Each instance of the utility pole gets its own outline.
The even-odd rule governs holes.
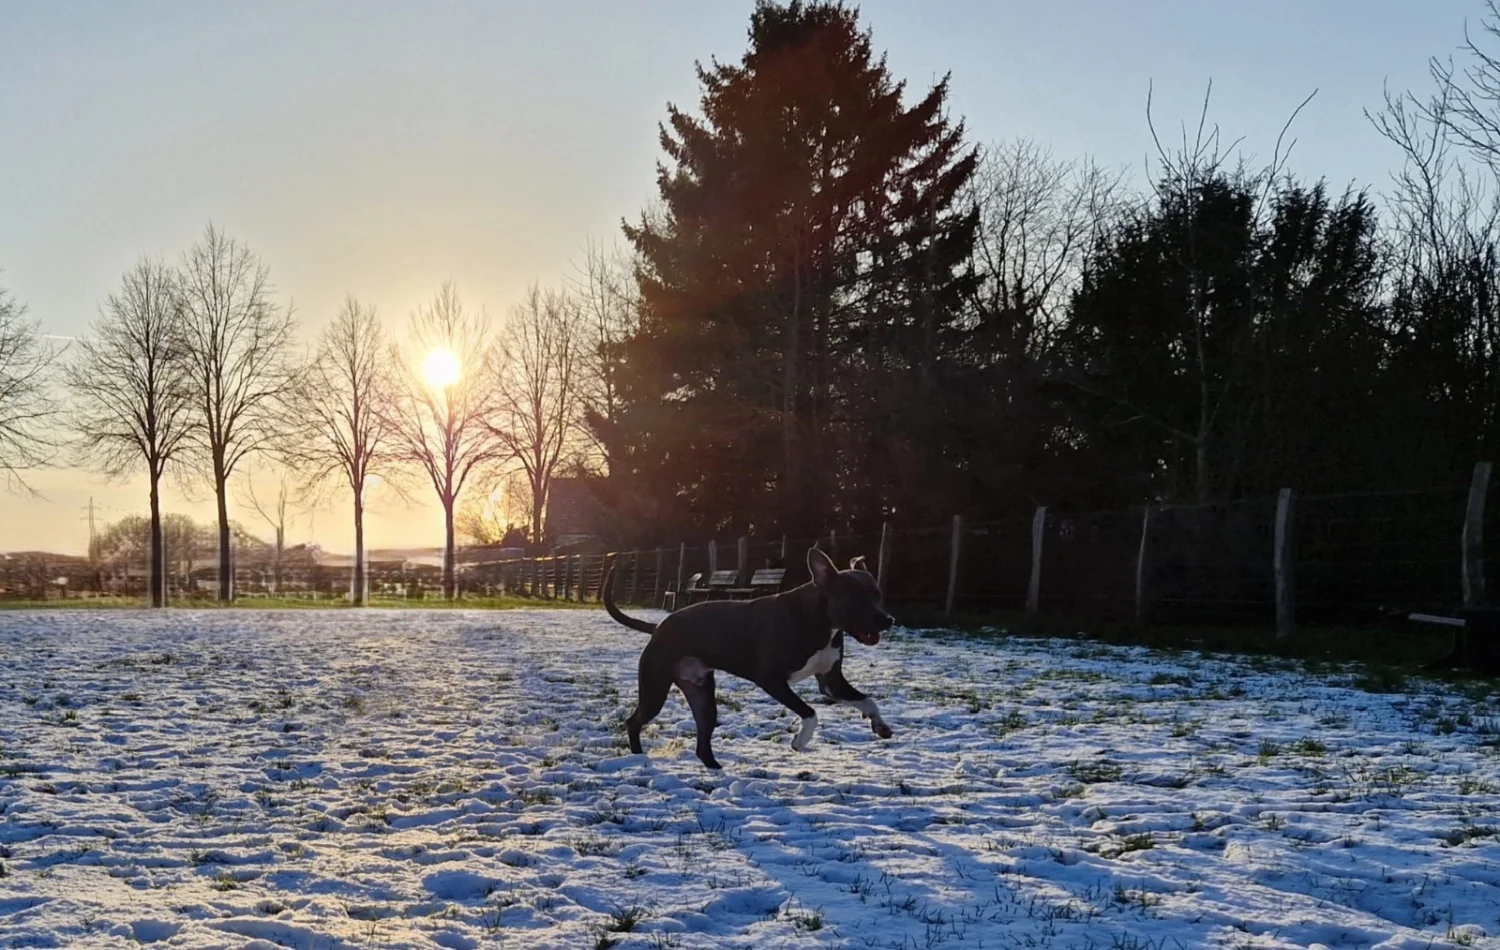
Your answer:
[[[89,529],[89,545],[88,549],[90,559],[93,560],[97,536],[96,523],[96,508],[93,497],[90,496],[88,505],[81,509],[87,513],[85,518],[79,520],[87,520]]]
[[[89,529],[89,539],[87,553],[89,565],[92,573],[95,590],[102,589],[102,579],[97,553],[96,507],[92,496],[90,496],[88,505],[84,508]]]

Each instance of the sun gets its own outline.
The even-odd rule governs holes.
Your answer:
[[[426,356],[423,367],[423,375],[428,384],[437,389],[444,389],[457,382],[461,374],[461,368],[457,356],[448,348],[437,348],[430,351]]]

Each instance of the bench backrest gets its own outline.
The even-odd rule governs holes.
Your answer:
[[[761,569],[755,571],[749,584],[753,587],[780,587],[784,581],[785,569]]]
[[[710,576],[709,583],[709,587],[724,587],[733,586],[737,581],[739,571],[730,569],[732,570],[722,570],[713,572]]]

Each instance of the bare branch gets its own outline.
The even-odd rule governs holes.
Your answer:
[[[291,391],[295,373],[290,359],[294,326],[292,307],[278,308],[272,301],[273,290],[266,267],[244,246],[210,225],[202,239],[185,254],[180,280],[184,316],[183,335],[196,413],[191,435],[201,473],[214,487],[219,509],[219,599],[232,599],[230,532],[228,517],[228,482],[240,462],[250,456],[274,449],[285,437],[278,412],[280,401]]]
[[[36,494],[23,477],[24,471],[51,464],[58,444],[48,429],[59,412],[49,390],[51,374],[59,352],[41,336],[39,324],[26,319],[26,307],[0,287],[0,474],[9,490]]]
[[[394,456],[400,463],[427,476],[445,512],[444,593],[451,598],[454,593],[454,505],[470,478],[492,472],[509,455],[505,444],[485,422],[496,413],[499,355],[485,311],[467,312],[453,283],[445,283],[432,302],[411,315],[406,347],[391,349],[395,377],[394,398],[385,410]],[[434,353],[447,354],[458,366],[458,378],[450,380],[427,379],[423,366]]]
[[[574,299],[559,291],[543,291],[534,285],[509,317],[502,343],[505,360],[499,394],[498,414],[487,425],[526,473],[532,501],[531,538],[534,543],[544,539],[544,516],[550,483],[569,450],[577,446],[579,430],[579,343],[585,336],[581,310]]]

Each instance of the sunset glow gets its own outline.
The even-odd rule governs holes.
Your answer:
[[[457,382],[461,375],[461,367],[457,356],[448,348],[437,348],[429,352],[423,364],[423,376],[427,383],[435,389],[445,389]]]

